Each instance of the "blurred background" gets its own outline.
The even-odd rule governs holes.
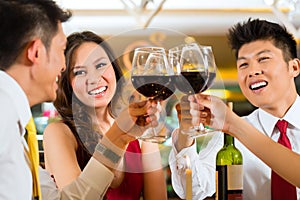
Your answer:
[[[203,45],[210,45],[213,49],[218,70],[216,82],[208,92],[221,97],[226,101],[232,101],[234,104],[234,111],[241,116],[246,115],[255,108],[245,99],[238,86],[235,59],[227,43],[226,35],[229,28],[238,22],[244,21],[250,18],[257,18],[264,19],[285,25],[298,41],[300,37],[299,29],[300,21],[300,0],[209,0],[205,1],[201,0],[95,0],[57,0],[57,3],[64,8],[72,10],[73,16],[70,21],[64,24],[64,28],[66,35],[78,31],[90,30],[98,34],[109,42],[123,66],[125,71],[129,71],[131,67],[132,52],[135,48],[147,45],[158,46],[162,46],[167,49],[184,42],[195,41]],[[45,103],[32,108],[40,135],[40,143],[42,139],[43,127],[53,120],[57,120],[57,114],[51,103]],[[167,105],[168,117],[167,121],[170,132],[177,126],[176,114],[173,107],[180,95],[176,95],[175,98],[169,98]],[[170,148],[170,140],[162,146],[163,163],[166,167],[166,174],[169,190],[169,198],[176,197],[170,183],[170,177],[167,160],[168,155]],[[202,138],[198,140],[198,149],[201,149],[209,138]],[[297,78],[296,83],[299,91],[300,85],[299,78]]]
[[[294,34],[295,38],[299,39],[299,33],[298,29],[300,22],[300,1],[296,0],[215,0],[206,1],[192,0],[183,1],[181,0],[108,0],[56,0],[61,7],[73,10],[73,17],[70,22],[64,24],[64,29],[67,35],[75,31],[91,30],[108,39],[112,44],[114,49],[119,56],[121,61],[124,61],[123,55],[137,47],[149,44],[163,46],[167,48],[177,45],[171,41],[183,42],[187,40],[194,40],[201,44],[212,46],[219,72],[218,77],[213,89],[216,95],[220,96],[228,101],[234,101],[234,110],[240,115],[245,115],[252,111],[253,107],[247,102],[241,93],[236,81],[236,68],[234,56],[228,46],[226,36],[228,29],[233,25],[238,22],[246,20],[250,17],[265,19],[283,24]],[[222,89],[222,91],[215,91],[218,89]],[[221,83],[222,88],[218,88]]]

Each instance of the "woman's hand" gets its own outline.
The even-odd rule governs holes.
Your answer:
[[[119,158],[118,162],[114,162],[114,160],[110,159],[95,151],[94,157],[113,171],[116,169],[122,171],[123,166],[121,161],[126,149],[128,143],[134,140],[139,136],[143,134],[144,130],[146,130],[151,125],[157,125],[157,117],[156,115],[159,109],[157,107],[157,103],[148,101],[143,101],[141,102],[134,102],[129,105],[127,109],[123,110],[119,115],[111,127],[99,142],[102,145],[110,151],[110,155],[105,155],[108,156],[117,157]]]
[[[115,121],[120,129],[124,132],[131,135],[131,136],[136,137],[141,136],[145,130],[149,128],[151,126],[156,126],[158,125],[158,121],[159,113],[161,109],[159,104],[155,101],[145,100],[144,101],[136,102],[132,102],[130,103],[128,108],[122,111]]]

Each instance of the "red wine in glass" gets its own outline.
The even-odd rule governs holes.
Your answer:
[[[175,76],[174,81],[175,79],[175,84],[177,89],[186,94],[195,94],[201,92],[204,87],[206,86],[207,78],[207,73],[205,72],[199,72],[195,71],[191,72],[188,72],[184,71],[186,72],[181,72],[180,75]]]
[[[200,92],[206,91],[208,89],[212,86],[216,77],[216,73],[214,72],[208,72],[208,76],[206,84],[204,86]]]
[[[156,100],[161,101],[166,99],[172,95],[174,93],[175,89],[175,85],[173,82],[173,77],[171,76],[161,76],[151,75],[137,76],[133,75],[131,78],[132,83],[135,89],[140,93],[146,97],[150,98],[152,100]]]

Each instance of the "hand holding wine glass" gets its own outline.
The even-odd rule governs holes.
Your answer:
[[[145,130],[150,129],[148,128],[152,126],[150,125],[157,126],[158,122],[156,117],[155,116],[158,111],[158,107],[154,105],[154,103],[146,100],[142,101],[132,101],[132,97],[131,100],[128,105],[127,107],[123,106],[122,109],[118,113],[116,120],[115,120],[118,126],[122,131],[126,132],[129,136],[137,138],[144,134]],[[133,98],[137,98],[138,95],[132,94],[136,97]]]
[[[164,48],[154,47],[143,47],[135,49],[132,65],[131,81],[134,88],[148,100],[156,103],[160,105],[160,101],[164,100],[171,96],[175,92],[175,87],[173,83],[173,77],[174,73],[168,62]],[[165,132],[164,119],[164,112],[163,109],[158,118],[160,123],[156,126],[151,128],[151,130],[145,131],[145,134],[138,138],[143,140],[148,141],[160,143],[164,142],[168,137]]]
[[[202,46],[195,43],[186,44],[175,47],[169,50],[169,58],[170,62],[174,67],[176,72],[176,76],[175,80],[177,89],[178,89],[185,94],[191,95],[203,92],[212,86],[213,83],[216,76],[216,67],[214,58],[212,50],[210,46]],[[202,135],[212,130],[205,127],[201,122],[199,125],[195,126],[190,125],[189,128],[184,128],[183,131],[187,134],[192,137],[197,137]],[[180,121],[185,122],[190,121],[192,124],[192,120],[188,113],[187,107],[184,104],[182,107],[184,115],[181,116],[186,119]],[[186,124],[183,125],[186,126]]]

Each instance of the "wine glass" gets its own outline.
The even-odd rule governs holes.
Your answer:
[[[216,65],[214,55],[211,46],[205,46],[201,45],[199,46],[203,56],[204,62],[206,64],[208,73],[208,78],[205,86],[202,90],[201,92],[203,92],[208,89],[212,86],[216,77]]]
[[[134,88],[141,94],[149,100],[155,102],[161,106],[160,102],[166,99],[172,95],[175,90],[175,86],[173,83],[173,77],[174,73],[172,67],[169,65],[165,50],[160,47],[143,47],[135,49],[132,64],[131,81]],[[147,141],[161,143],[165,141],[168,136],[166,133],[164,125],[164,116],[160,113],[158,126],[155,127],[151,126],[150,130],[146,130],[144,134],[138,138]]]
[[[212,86],[213,83],[216,76],[216,67],[212,50],[210,46],[202,46],[196,43],[186,44],[180,45],[169,50],[169,60],[174,69],[176,76],[175,80],[176,88],[185,94],[191,95],[198,93],[203,92]],[[198,126],[192,126],[182,131],[192,137],[197,137],[209,132],[213,130],[207,127],[205,127],[201,122]]]

